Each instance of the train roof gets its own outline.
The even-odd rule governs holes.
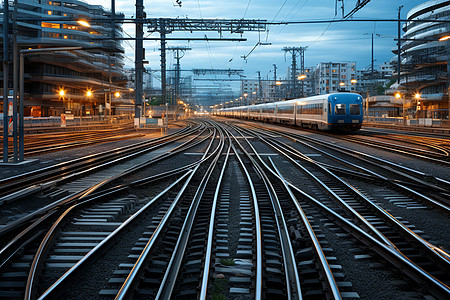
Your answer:
[[[362,100],[362,96],[360,94],[352,92],[340,92],[336,93],[332,93],[302,98],[289,99],[289,100],[273,102],[257,104],[253,105],[235,107],[219,109],[222,110],[237,110],[244,109],[252,107],[263,107],[277,105],[287,105],[295,103],[301,101],[301,102],[305,102],[317,100],[334,98],[338,96],[340,97],[344,96],[345,98],[350,97],[360,97]]]

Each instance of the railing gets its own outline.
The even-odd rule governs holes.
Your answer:
[[[85,125],[100,124],[108,124],[112,123],[116,124],[129,122],[132,118],[132,116],[124,115],[113,115],[110,120],[108,116],[93,116],[75,117],[71,119],[66,120],[66,127],[75,126]],[[50,117],[24,117],[24,128],[45,127],[61,127],[61,116],[52,116]],[[0,118],[0,128],[3,128],[3,116],[1,113]]]
[[[406,126],[429,127],[448,127],[448,120],[437,119],[427,118],[418,118],[414,119],[406,119]],[[403,117],[382,117],[364,116],[364,123],[379,123],[386,124],[403,125]]]

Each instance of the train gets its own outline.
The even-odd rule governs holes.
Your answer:
[[[328,94],[268,103],[219,109],[214,111],[214,115],[275,123],[294,125],[307,128],[324,131],[356,131],[361,128],[363,121],[363,100],[362,96],[356,93],[346,92]]]

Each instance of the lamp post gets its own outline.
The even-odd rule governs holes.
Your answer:
[[[307,77],[307,75],[303,74],[302,74],[298,76],[298,80],[302,81],[301,82],[301,89],[302,93],[301,97],[305,97],[304,92],[304,81]]]
[[[68,51],[75,50],[81,50],[83,47],[62,47],[58,48],[54,48],[32,49],[24,49],[19,51],[19,122],[18,120],[19,126],[19,161],[24,161],[24,123],[23,125],[24,119],[24,56],[28,54],[38,53],[45,52]]]
[[[401,92],[397,92],[395,95],[396,100],[397,99],[400,99],[401,97],[402,101],[402,112],[403,122],[403,126],[406,126],[406,122],[405,107],[405,95],[400,93]]]

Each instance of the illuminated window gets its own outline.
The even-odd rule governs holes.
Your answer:
[[[52,15],[52,11],[48,11],[48,13],[47,11],[48,15]]]
[[[63,36],[64,39],[68,39],[68,36],[66,35]]]
[[[78,30],[78,26],[69,25],[65,24],[63,24],[63,28],[65,29]]]
[[[49,5],[52,5],[52,1],[49,1]]]
[[[333,69],[332,72],[335,73],[336,71],[337,70]]]
[[[41,27],[50,28],[58,29],[60,28],[60,24],[54,23],[45,22],[41,22]]]

